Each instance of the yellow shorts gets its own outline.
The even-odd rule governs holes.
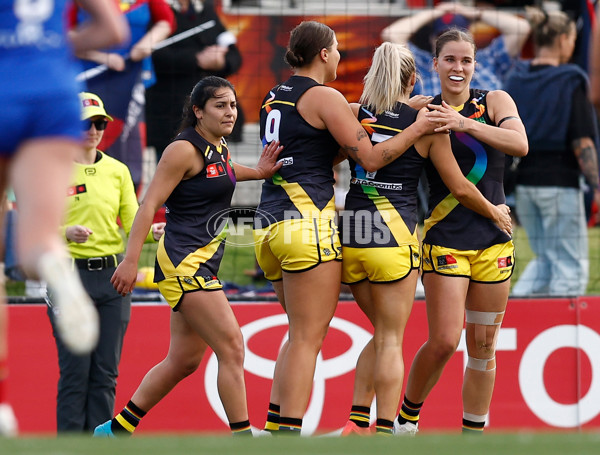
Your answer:
[[[423,273],[435,272],[439,274],[450,276],[466,277],[475,282],[490,283],[503,282],[510,278],[513,272],[515,259],[514,254],[514,245],[512,241],[494,245],[486,249],[478,250],[458,250],[434,245],[424,244],[422,248],[423,264]]]
[[[264,229],[254,229],[255,252],[258,263],[268,280],[275,281],[282,279],[282,271],[289,272],[303,272],[315,267],[321,263],[333,260],[341,260],[342,250],[337,227],[333,219],[325,218],[313,218],[291,219],[274,223]]]
[[[354,284],[366,279],[373,283],[384,283],[396,281],[403,279],[414,269],[418,269],[421,263],[419,249],[418,245],[405,245],[397,247],[359,248],[347,247],[343,247],[342,283],[347,284]]]
[[[178,307],[184,294],[199,291],[208,291],[221,290],[223,286],[218,278],[213,276],[174,276],[158,282],[158,289],[169,305],[174,311],[178,311]]]

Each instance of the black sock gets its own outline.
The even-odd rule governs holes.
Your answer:
[[[407,399],[405,394],[400,412],[397,419],[400,424],[403,424],[409,421],[412,423],[417,424],[419,419],[419,414],[421,409],[423,405],[423,402],[419,403],[414,403]]]
[[[370,425],[370,407],[362,406],[352,405],[349,420],[355,423],[359,427],[364,428],[368,428]]]
[[[245,421],[230,423],[229,425],[232,432],[233,436],[252,436],[252,433],[250,424],[249,420],[245,420]]]
[[[378,418],[376,422],[376,433],[379,434],[389,434],[389,435],[393,434],[393,421]]]
[[[273,432],[279,430],[280,418],[280,406],[269,402],[269,406],[267,418],[264,429],[266,431]]]
[[[138,407],[130,400],[123,410],[116,416],[112,419],[111,428],[114,434],[118,432],[132,434],[141,420],[147,413]]]
[[[302,419],[285,417],[280,417],[279,434],[284,434],[282,433],[289,434],[300,435],[301,430],[302,426]]]

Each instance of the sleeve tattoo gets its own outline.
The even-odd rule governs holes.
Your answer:
[[[576,140],[573,142],[575,155],[578,161],[580,169],[589,184],[595,188],[597,188],[599,184],[599,174],[597,154],[594,144],[590,138],[582,138]]]

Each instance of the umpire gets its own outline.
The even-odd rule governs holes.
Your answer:
[[[128,235],[138,207],[131,176],[127,166],[97,149],[108,122],[114,120],[106,113],[102,100],[96,95],[89,93],[80,93],[82,111],[84,146],[76,157],[74,176],[68,194],[66,222],[63,228],[69,252],[73,259],[73,267],[78,271],[85,288],[94,302],[100,318],[100,335],[98,344],[91,353],[79,356],[71,353],[63,344],[57,334],[55,323],[55,310],[50,306],[48,311],[57,348],[60,374],[57,397],[57,432],[92,432],[96,426],[113,417],[116,383],[124,336],[129,322],[131,309],[131,295],[123,297],[116,292],[109,280],[122,257],[124,246],[118,219]],[[154,225],[146,241],[157,241],[164,231],[164,223]],[[52,289],[49,289],[49,302],[52,303]]]

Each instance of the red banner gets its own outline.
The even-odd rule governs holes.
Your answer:
[[[496,385],[489,416],[489,430],[600,429],[600,296],[576,299],[511,300],[498,339]],[[46,433],[55,431],[55,404],[58,373],[56,350],[45,308],[41,305],[10,305],[10,343],[8,397],[16,412],[21,433]],[[335,432],[346,423],[351,404],[355,361],[371,333],[370,325],[354,302],[340,302],[318,361],[311,400],[305,417],[303,430],[306,434]],[[286,318],[278,304],[253,302],[233,305],[247,344],[245,365],[250,419],[254,426],[262,428],[266,417],[273,368],[277,353],[286,336]],[[228,428],[216,389],[216,359],[209,350],[199,369],[184,381],[145,417],[138,432],[183,431],[227,432]],[[166,356],[169,339],[169,308],[165,305],[135,305],[126,337],[117,389],[117,411],[126,404],[146,372]],[[464,342],[458,349],[423,408],[420,427],[422,431],[459,431],[461,426],[461,386],[465,361]],[[424,302],[417,300],[407,328],[404,353],[407,373],[414,354],[428,336]]]

